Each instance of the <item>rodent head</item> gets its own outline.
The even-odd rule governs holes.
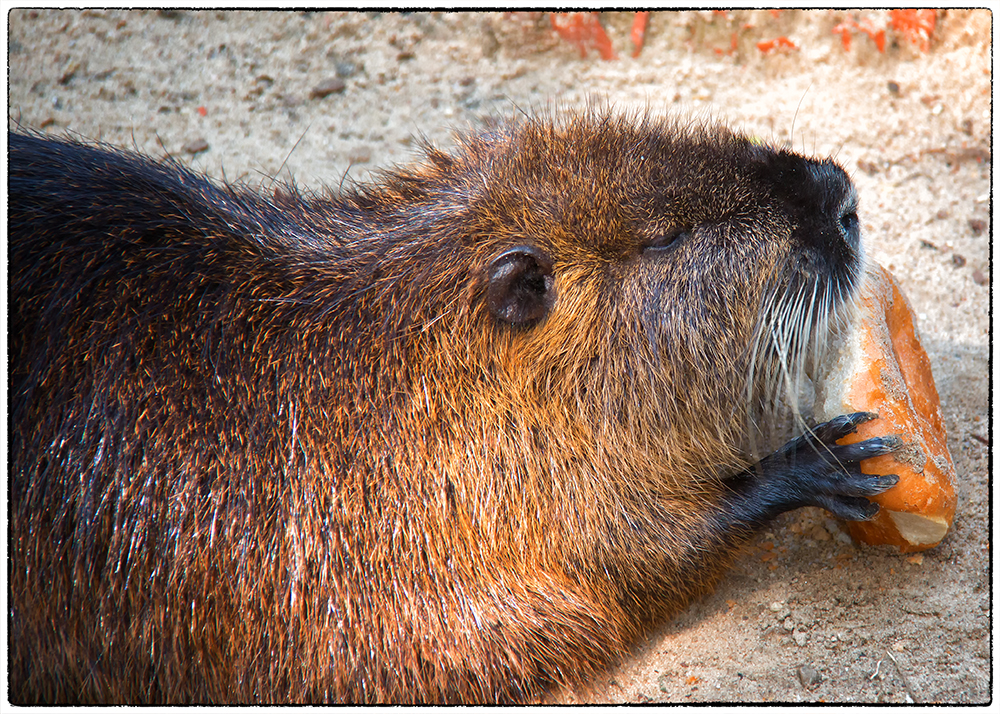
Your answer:
[[[831,160],[815,160],[765,146],[721,127],[591,113],[561,121],[521,120],[463,140],[452,156],[431,149],[428,164],[419,171],[392,173],[375,197],[381,205],[418,200],[420,219],[435,234],[434,267],[422,265],[433,284],[420,286],[423,299],[436,305],[421,321],[434,321],[455,371],[481,370],[491,376],[477,395],[498,410],[510,399],[570,424],[586,424],[591,436],[627,449],[643,448],[692,464],[708,453],[731,454],[747,426],[747,404],[774,396],[746,381],[774,379],[781,366],[798,361],[818,323],[850,298],[862,264],[855,192],[846,174]]]

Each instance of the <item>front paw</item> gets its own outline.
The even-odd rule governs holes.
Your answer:
[[[894,452],[903,444],[898,436],[879,437],[848,445],[837,445],[838,440],[856,431],[858,425],[874,419],[877,415],[865,411],[841,416],[815,427],[805,434],[790,441],[777,451],[759,462],[733,482],[734,489],[742,498],[741,506],[758,513],[758,519],[769,519],[780,513],[804,506],[818,506],[845,520],[868,520],[876,515],[880,507],[865,498],[884,492],[899,482],[896,475],[870,475],[861,473],[860,462],[865,459]]]
[[[857,426],[878,417],[870,412],[859,412],[837,417],[790,441],[777,452],[761,462],[780,471],[793,471],[792,480],[788,485],[801,501],[801,505],[821,506],[843,520],[868,520],[877,514],[879,506],[865,498],[882,493],[898,483],[898,475],[873,475],[861,473],[860,462],[866,459],[896,451],[904,444],[898,436],[892,435],[874,438],[848,445],[837,445],[837,440],[856,432]]]

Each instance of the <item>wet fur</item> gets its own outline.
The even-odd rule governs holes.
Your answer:
[[[286,186],[270,195],[209,181],[170,161],[162,165],[115,149],[15,135],[10,148],[11,696],[17,702],[523,701],[548,683],[576,679],[618,656],[647,622],[676,610],[712,585],[756,525],[729,518],[722,480],[748,466],[747,426],[775,400],[775,383],[799,372],[800,342],[851,296],[861,257],[829,236],[827,196],[850,183],[834,165],[765,147],[722,128],[595,112],[556,120],[521,119],[463,139],[452,154],[430,149],[424,163],[341,195],[301,193]],[[494,319],[485,300],[487,268],[496,253],[519,243],[534,245],[554,260],[555,302],[539,323],[515,327]],[[683,234],[666,247],[656,247],[672,230]]]

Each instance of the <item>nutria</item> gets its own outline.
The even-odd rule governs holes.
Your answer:
[[[508,121],[461,139],[452,154],[428,147],[423,163],[337,194],[258,190],[213,182],[180,166],[111,148],[23,133],[10,134],[10,696],[16,702],[485,702],[529,700],[549,684],[575,681],[620,655],[642,629],[713,586],[742,543],[779,513],[816,504],[847,520],[871,517],[878,508],[863,497],[889,488],[896,478],[861,475],[857,460],[893,449],[891,438],[838,447],[834,442],[872,415],[852,414],[815,427],[754,464],[745,446],[793,373],[850,304],[863,264],[854,188],[835,162],[803,157],[712,125],[594,112]]]

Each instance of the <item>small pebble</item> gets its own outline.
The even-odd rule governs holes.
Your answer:
[[[937,211],[936,216],[937,219],[942,220],[946,219],[951,215],[947,209],[941,209]]]
[[[357,147],[348,154],[348,159],[351,164],[362,164],[370,162],[372,157],[371,148],[364,146],[360,147]]]
[[[887,88],[889,92],[895,95],[898,95],[900,90],[900,86],[897,82],[893,81],[889,81],[887,84]]]
[[[989,278],[982,273],[979,269],[975,269],[972,273],[972,279],[979,285],[984,286],[989,284]]]
[[[816,687],[822,680],[822,676],[811,666],[807,664],[805,665],[801,665],[798,669],[798,675],[803,688],[808,689]]]
[[[808,634],[803,631],[797,630],[792,633],[792,639],[798,646],[802,647],[806,645],[808,641]]]
[[[310,92],[310,98],[324,98],[330,94],[343,92],[347,85],[340,78],[332,78],[324,81],[315,86]]]
[[[80,62],[73,62],[63,73],[58,80],[58,84],[65,85],[71,81],[79,71],[81,67]]]
[[[971,219],[967,222],[974,236],[980,236],[985,232],[986,228],[986,222],[981,219]]]
[[[858,167],[868,175],[873,175],[879,172],[878,166],[875,163],[862,159],[858,159]]]
[[[356,63],[348,61],[341,61],[336,63],[335,67],[338,77],[344,79],[349,78],[358,73],[359,67]]]
[[[844,545],[851,545],[852,541],[851,536],[847,532],[838,529],[832,536],[836,541]]]
[[[204,138],[199,137],[188,142],[182,147],[182,151],[189,154],[196,154],[206,150],[210,147],[208,143]]]
[[[951,261],[954,267],[960,268],[965,266],[966,262],[965,257],[959,254],[955,253],[952,256]]]
[[[829,541],[831,538],[830,533],[821,525],[818,524],[813,527],[809,533],[809,537],[813,540],[818,541]]]

